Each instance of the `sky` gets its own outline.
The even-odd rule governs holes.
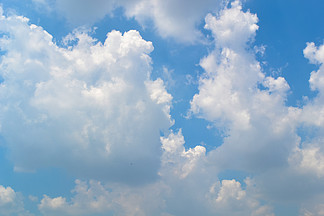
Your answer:
[[[75,215],[94,216],[194,216],[199,215],[236,216],[324,216],[324,2],[320,0],[299,1],[291,0],[101,0],[0,0],[0,216],[71,216]]]

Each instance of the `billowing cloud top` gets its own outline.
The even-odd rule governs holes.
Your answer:
[[[151,60],[148,54],[153,50],[152,43],[142,39],[138,32],[130,31],[122,34],[116,31],[109,33],[104,45],[89,36],[87,32],[76,31],[65,38],[66,48],[61,48],[52,42],[52,36],[38,26],[28,24],[28,19],[18,16],[2,17],[0,29],[6,36],[1,39],[1,49],[6,52],[2,57],[0,70],[3,81],[1,85],[1,132],[11,150],[11,156],[15,162],[16,170],[32,170],[39,167],[54,166],[64,167],[78,174],[99,178],[124,180],[133,183],[156,177],[161,152],[159,141],[160,130],[167,130],[172,123],[169,114],[169,109],[172,98],[166,91],[162,80],[150,81]]]

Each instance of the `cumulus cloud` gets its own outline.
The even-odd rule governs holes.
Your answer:
[[[316,47],[314,43],[307,43],[307,47],[303,50],[304,55],[310,62],[319,66],[319,69],[316,71],[312,71],[310,76],[309,83],[312,91],[318,91],[318,95],[304,107],[304,110],[302,119],[306,124],[311,125],[315,125],[323,128],[324,122],[324,108],[323,97],[324,87],[323,89],[324,83],[324,68],[323,63],[324,65],[324,45]],[[318,115],[313,115],[314,111]]]
[[[163,81],[159,79],[155,81],[150,79],[151,61],[149,54],[153,49],[152,43],[143,40],[137,31],[130,31],[123,34],[117,31],[109,32],[103,45],[86,32],[76,31],[65,38],[66,48],[58,47],[52,40],[52,36],[38,26],[29,24],[27,18],[16,16],[2,17],[0,21],[1,25],[0,30],[3,35],[0,41],[1,50],[6,53],[1,58],[0,72],[2,78],[0,98],[1,102],[0,110],[1,133],[11,153],[11,158],[16,166],[16,170],[28,170],[51,166],[62,167],[82,176],[109,180],[126,181],[132,184],[154,179],[157,175],[161,153],[159,136],[161,130],[167,130],[172,124],[169,113],[172,97],[166,92]]]
[[[287,200],[294,200],[296,205],[302,206],[306,201],[323,194],[322,186],[323,146],[322,136],[323,132],[321,115],[323,107],[321,90],[322,58],[322,46],[317,48],[313,43],[309,43],[304,51],[305,56],[312,62],[320,65],[320,70],[311,73],[310,83],[313,90],[318,90],[318,95],[304,106],[300,108],[286,106],[285,102],[289,89],[289,85],[283,77],[277,77],[267,76],[263,71],[253,52],[252,44],[257,30],[257,16],[248,12],[243,12],[239,1],[234,1],[230,7],[225,9],[215,16],[210,14],[206,18],[206,28],[213,33],[215,40],[215,48],[209,55],[202,59],[200,65],[205,71],[199,82],[199,91],[193,98],[191,102],[191,109],[192,113],[213,123],[215,127],[222,131],[224,135],[223,144],[208,153],[206,160],[215,164],[220,169],[238,170],[246,172],[253,176],[257,187],[264,198],[274,203],[279,202],[283,203]],[[301,142],[301,138],[298,133],[299,128],[306,131],[312,127],[316,129],[311,140]],[[243,192],[237,189],[233,196],[238,198],[243,196]],[[308,187],[299,187],[302,185],[312,185]],[[233,182],[233,186],[239,187]]]
[[[184,146],[185,142],[181,130],[176,134],[172,133],[167,137],[161,137],[162,148],[164,151],[162,158],[162,164],[163,162],[162,171],[162,176],[165,170],[166,175],[171,171],[172,174],[181,178],[186,178],[189,174],[193,172],[200,160],[204,159],[206,153],[206,149],[202,146],[197,146],[193,148],[186,151]]]
[[[206,57],[202,59],[200,64],[206,72],[200,77],[199,93],[194,96],[191,102],[191,111],[197,116],[212,122],[223,131],[225,136],[223,145],[209,153],[210,159],[214,158],[220,166],[232,169],[241,169],[251,172],[260,171],[270,168],[282,166],[286,161],[290,151],[299,141],[292,128],[296,123],[295,118],[298,114],[298,109],[285,107],[285,100],[289,86],[283,77],[268,77],[264,74],[258,61],[249,45],[254,39],[258,27],[256,24],[259,18],[249,12],[243,12],[239,1],[234,1],[230,8],[226,8],[216,16],[210,15],[206,16],[206,28],[212,31],[215,38],[215,49]],[[263,89],[259,89],[259,85],[263,85]]]
[[[257,195],[254,190],[253,186],[253,182],[250,178],[245,179],[245,184],[247,185],[245,190],[242,189],[241,183],[233,179],[231,180],[223,180],[220,182],[220,186],[217,191],[214,184],[210,189],[210,195],[214,196],[213,203],[215,210],[217,209],[217,212],[221,212],[220,216],[221,215],[254,215],[252,216],[262,215],[273,216],[271,207],[264,205],[260,205]]]
[[[0,186],[0,214],[4,216],[33,216],[29,212],[24,209],[23,200],[23,198],[21,194],[17,193],[10,187],[5,187],[1,185]]]
[[[324,135],[323,137],[324,129],[324,109],[323,96],[324,88],[323,90],[324,78],[324,69],[323,65],[324,61],[324,45],[316,47],[314,43],[307,43],[307,45],[303,52],[305,57],[312,63],[318,65],[319,69],[316,71],[311,72],[309,82],[311,89],[312,90],[317,92],[317,96],[310,100],[309,100],[303,108],[300,115],[300,120],[302,127],[304,127],[306,131],[314,131],[314,135],[310,139],[303,142],[301,146],[296,147],[295,151],[290,158],[291,163],[298,169],[302,172],[307,173],[312,173],[322,178],[324,169]]]
[[[310,143],[312,144],[305,145],[304,144],[302,148],[296,148],[295,152],[294,152],[293,156],[290,157],[290,162],[294,164],[298,168],[300,172],[310,173],[314,173],[319,177],[323,177],[324,175],[324,154],[322,153],[320,145],[316,145],[315,143]],[[323,141],[321,141],[322,145]]]
[[[242,9],[240,1],[235,1],[216,15],[206,15],[206,29],[211,31],[215,41],[215,49],[199,62],[205,73],[200,77],[198,93],[192,98],[190,110],[194,115],[210,122],[215,127],[222,131],[224,138],[222,145],[208,152],[202,145],[187,149],[181,129],[177,132],[168,131],[173,122],[170,115],[172,96],[167,92],[162,79],[150,80],[151,62],[149,54],[153,49],[152,44],[142,39],[137,31],[122,33],[115,31],[108,33],[106,41],[102,44],[92,37],[90,32],[77,30],[66,37],[64,47],[57,46],[50,35],[40,27],[28,24],[28,19],[17,16],[1,16],[0,29],[3,35],[0,41],[0,47],[5,53],[1,58],[0,70],[3,81],[0,87],[0,112],[1,134],[5,139],[17,170],[28,170],[51,166],[65,168],[79,176],[97,180],[83,181],[77,180],[70,199],[62,196],[54,197],[44,195],[38,206],[43,215],[214,215],[273,215],[271,204],[291,202],[301,207],[300,212],[305,215],[321,215],[323,211],[323,171],[324,167],[322,102],[323,46],[316,47],[314,43],[308,43],[303,55],[319,66],[319,70],[312,72],[309,80],[311,89],[319,93],[302,107],[289,107],[285,103],[290,88],[284,77],[266,76],[256,58],[252,44],[258,28],[256,15]],[[170,8],[169,1],[120,1],[127,15],[143,22],[147,19],[163,18],[168,12],[163,12],[164,8]],[[220,173],[229,170],[242,171],[248,176],[240,180],[231,178],[219,179]],[[317,131],[310,140],[305,141],[298,135],[298,129],[313,128]],[[158,21],[154,21],[159,30],[165,28]],[[196,2],[191,1],[186,7],[194,7]],[[165,23],[172,22],[173,17],[167,17]],[[177,17],[174,25],[181,23],[181,18]],[[194,29],[189,19],[190,32]],[[165,33],[165,37],[178,35]],[[160,138],[161,129],[166,135]],[[195,36],[183,40],[192,41]],[[130,8],[137,8],[129,13]],[[184,33],[187,29],[178,31]]]
[[[184,138],[180,130],[178,133],[170,133],[168,137],[162,138],[162,146],[163,150],[162,161],[162,165],[160,171],[160,180],[154,183],[145,185],[138,187],[129,187],[118,184],[106,184],[96,181],[84,182],[77,180],[75,188],[73,191],[74,195],[69,201],[63,197],[56,197],[52,198],[45,195],[39,205],[40,211],[45,215],[94,215],[159,215],[164,216],[169,215],[195,215],[200,214],[207,215],[272,215],[272,210],[269,206],[261,204],[257,199],[258,195],[252,180],[248,178],[245,181],[246,186],[245,190],[237,180],[225,180],[219,181],[216,175],[211,174],[211,169],[206,166],[204,147],[198,146],[193,149],[184,150]]]

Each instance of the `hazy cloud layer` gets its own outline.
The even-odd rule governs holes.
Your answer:
[[[207,0],[203,1],[191,0],[121,0],[111,0],[107,1],[103,0],[42,0],[32,0],[36,3],[55,10],[62,14],[72,23],[78,25],[91,24],[107,16],[113,16],[113,11],[117,8],[123,8],[126,17],[131,18],[135,18],[142,26],[150,28],[155,28],[159,35],[165,38],[172,38],[178,41],[192,43],[203,39],[203,36],[197,28],[201,23],[205,15],[212,10],[218,10],[221,1],[217,0]]]

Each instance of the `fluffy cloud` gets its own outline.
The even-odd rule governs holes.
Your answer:
[[[307,47],[304,50],[304,55],[310,62],[314,64],[319,65],[319,70],[311,72],[311,75],[309,81],[311,89],[318,92],[318,95],[304,107],[304,110],[302,119],[306,124],[311,125],[322,127],[324,126],[324,108],[323,97],[324,87],[323,89],[324,83],[324,44],[317,48],[314,43],[307,43]],[[318,115],[312,115],[315,111]]]
[[[15,192],[11,187],[5,187],[1,185],[0,186],[0,214],[6,216],[33,216],[28,211],[24,210],[23,199],[23,198],[20,194]]]
[[[224,141],[222,145],[208,153],[206,160],[214,164],[220,169],[238,170],[246,172],[253,176],[262,197],[274,203],[279,202],[283,203],[287,200],[294,201],[297,206],[301,206],[311,200],[314,206],[317,202],[314,198],[323,195],[322,185],[323,159],[323,140],[322,117],[323,101],[321,92],[322,64],[322,45],[318,48],[311,42],[304,51],[305,56],[312,62],[320,65],[319,70],[311,73],[310,82],[312,89],[318,91],[317,97],[309,101],[302,108],[288,107],[285,103],[289,86],[283,77],[276,77],[266,76],[256,58],[251,45],[257,30],[257,17],[249,12],[243,12],[239,1],[235,1],[231,5],[216,16],[210,15],[206,16],[206,28],[212,31],[215,39],[215,49],[199,63],[206,72],[200,77],[199,92],[193,98],[191,102],[191,109],[192,113],[213,123],[224,135]],[[301,142],[302,138],[298,134],[299,128],[305,132],[312,131],[311,140]],[[237,198],[243,196],[243,192],[237,189],[233,196]],[[233,182],[232,186],[238,188],[238,184]],[[305,187],[300,185],[310,185]]]
[[[207,72],[200,78],[199,93],[194,96],[191,102],[191,111],[198,116],[212,122],[223,131],[226,136],[223,145],[209,153],[210,158],[224,168],[235,169],[241,169],[251,172],[260,171],[285,164],[290,151],[299,141],[292,128],[296,123],[295,118],[298,114],[298,110],[284,106],[286,96],[289,86],[283,77],[268,77],[262,72],[261,67],[248,43],[253,41],[257,28],[257,16],[248,12],[243,12],[240,2],[234,1],[230,7],[222,11],[217,17],[210,15],[206,16],[206,28],[212,31],[215,38],[215,50],[202,60],[200,64]],[[263,90],[258,88],[259,84],[264,86]]]
[[[16,166],[16,170],[26,170],[51,166],[65,168],[77,175],[98,180],[82,181],[77,179],[72,198],[44,196],[38,207],[43,215],[207,215],[273,215],[271,206],[267,203],[285,205],[288,201],[301,208],[301,215],[323,215],[323,171],[324,167],[322,101],[323,47],[309,42],[303,54],[313,63],[319,65],[319,70],[312,72],[310,79],[311,89],[319,92],[315,98],[305,102],[303,108],[289,107],[285,104],[289,85],[283,77],[267,76],[262,69],[251,46],[258,29],[256,15],[243,11],[240,1],[236,1],[216,15],[206,16],[206,28],[211,31],[215,40],[215,49],[201,61],[200,65],[205,71],[199,82],[199,91],[191,100],[191,112],[197,117],[206,119],[224,133],[223,145],[209,152],[202,146],[186,149],[185,140],[180,129],[177,133],[167,130],[172,124],[170,113],[172,96],[168,94],[161,79],[150,80],[151,62],[149,55],[153,48],[152,44],[142,39],[137,31],[132,31],[122,34],[116,31],[110,32],[104,44],[96,41],[89,32],[76,31],[65,39],[65,48],[60,47],[52,42],[52,37],[40,27],[28,24],[27,18],[12,16],[1,16],[0,29],[4,34],[0,42],[1,49],[6,51],[1,60],[0,70],[3,80],[0,93],[0,111],[1,133],[12,153],[11,157]],[[121,1],[117,4],[123,5],[128,16],[134,16],[143,22],[147,19],[164,18],[164,8],[170,8],[169,2],[149,1]],[[244,180],[232,179],[219,179],[220,173],[228,171],[242,171],[248,176]],[[300,128],[305,131],[315,129],[311,139],[305,141],[297,134]],[[177,17],[178,22],[172,22],[173,17],[166,17],[175,25],[182,23],[181,18]],[[189,7],[195,7],[195,2],[188,2]],[[169,34],[165,30],[165,36],[173,36],[178,33]],[[160,29],[164,29],[156,20],[155,24]],[[192,40],[198,36],[193,34],[187,41]],[[161,129],[166,136],[160,137]],[[192,21],[187,25],[193,27]]]
[[[196,42],[202,39],[202,34],[197,29],[197,27],[201,22],[206,13],[210,12],[211,8],[214,9],[219,8],[220,1],[210,0],[201,1],[193,0],[140,0],[122,0],[118,1],[114,0],[107,1],[103,0],[42,0],[33,0],[34,2],[48,7],[49,5],[55,8],[71,22],[78,25],[83,24],[92,23],[103,18],[106,15],[113,15],[114,9],[121,7],[124,9],[125,16],[129,18],[134,18],[143,26],[155,28],[162,37],[170,37],[182,42]],[[148,24],[153,22],[153,27]]]
[[[75,189],[73,190],[74,196],[69,200],[63,197],[59,197],[51,198],[45,195],[38,207],[44,215],[121,215],[159,215],[163,216],[178,215],[195,215],[200,214],[207,215],[271,215],[271,208],[266,205],[262,205],[258,200],[258,194],[252,180],[248,178],[244,181],[246,185],[245,190],[237,180],[227,180],[219,181],[210,168],[206,164],[204,147],[198,146],[193,149],[184,150],[184,138],[180,131],[177,133],[170,133],[168,137],[162,138],[163,155],[159,181],[138,187],[128,187],[124,185],[116,184],[106,184],[96,181],[84,182],[77,180]]]
[[[217,210],[218,215],[254,215],[252,216],[262,215],[273,216],[272,209],[268,206],[264,205],[264,206],[260,205],[257,195],[254,190],[253,183],[248,177],[245,181],[246,186],[246,190],[242,189],[240,182],[233,179],[231,180],[225,180],[221,181],[221,187],[217,190],[214,184],[210,189],[210,195],[215,196],[213,200],[214,209]]]
[[[163,163],[161,175],[168,175],[172,172],[172,176],[177,176],[181,178],[185,178],[192,172],[193,172],[200,160],[204,159],[206,153],[206,149],[202,146],[197,146],[194,148],[186,151],[184,146],[185,142],[181,130],[176,134],[172,133],[167,137],[161,137],[162,148],[164,151],[162,158],[162,165]]]
[[[74,196],[71,200],[61,197],[51,198],[45,195],[38,207],[43,215],[119,215],[128,215],[132,216],[139,215],[160,215],[160,210],[164,207],[163,202],[159,196],[160,193],[163,193],[161,185],[155,184],[141,188],[130,188],[124,185],[110,185],[105,185],[100,182],[92,180],[89,183],[76,180],[76,185],[72,192],[73,192]]]
[[[0,21],[1,25],[0,30],[3,36],[0,41],[1,50],[6,53],[1,58],[0,72],[3,80],[0,87],[0,111],[1,133],[11,153],[11,158],[16,166],[16,170],[29,170],[50,166],[63,167],[81,176],[135,183],[150,181],[157,177],[157,171],[160,164],[160,131],[168,129],[172,123],[169,113],[172,97],[166,91],[162,80],[150,81],[151,61],[149,54],[153,49],[152,43],[142,39],[138,32],[130,31],[123,34],[116,31],[108,33],[106,41],[102,44],[93,38],[86,32],[76,31],[65,38],[66,48],[61,48],[52,42],[52,37],[40,27],[28,24],[27,18],[17,16],[1,17]]]
[[[295,151],[290,158],[290,162],[300,171],[304,173],[313,173],[319,177],[323,177],[324,167],[324,109],[323,96],[324,88],[323,90],[324,78],[324,45],[316,47],[314,43],[307,43],[307,46],[304,50],[304,55],[310,62],[319,66],[319,70],[311,72],[309,82],[312,91],[317,91],[316,97],[312,99],[307,101],[301,112],[300,116],[300,120],[302,127],[305,131],[312,131],[311,134],[313,134],[309,139],[304,141],[301,146],[296,147]]]

